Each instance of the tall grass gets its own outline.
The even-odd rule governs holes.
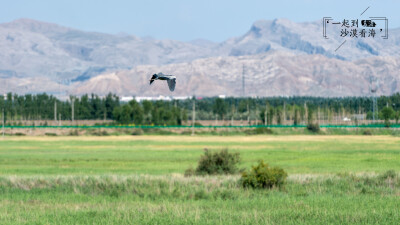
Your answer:
[[[297,194],[299,190],[309,194],[336,194],[345,195],[374,194],[382,196],[400,194],[400,177],[393,171],[389,171],[379,174],[364,174],[360,175],[345,173],[340,173],[336,175],[290,175],[286,185],[279,188],[275,188],[267,190],[255,190],[244,188],[243,189],[239,181],[240,176],[236,175],[222,176],[201,176],[185,177],[180,174],[155,176],[153,175],[138,175],[126,176],[120,175],[98,176],[35,176],[31,177],[17,176],[4,176],[0,177],[0,188],[1,192],[19,191],[34,192],[40,190],[92,195],[113,195],[117,196],[126,195],[133,195],[141,198],[150,196],[162,198],[176,198],[189,199],[194,196],[199,192],[205,192],[203,197],[210,198],[220,198],[223,191],[230,191],[233,198],[247,198],[251,197],[249,193],[259,193],[263,194],[271,192],[280,192],[290,195]]]
[[[238,182],[240,176],[227,176],[185,177],[181,175],[155,176],[145,175],[123,176],[42,176],[26,177],[4,176],[0,177],[0,224],[44,224],[48,223],[67,224],[116,224],[148,224],[161,223],[186,224],[190,223],[203,224],[328,224],[358,223],[367,224],[396,224],[400,217],[398,209],[400,202],[400,180],[397,173],[363,175],[347,174],[317,176],[313,175],[292,175],[284,188],[267,190],[242,189]]]

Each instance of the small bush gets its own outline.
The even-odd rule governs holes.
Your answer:
[[[307,125],[307,130],[308,130],[314,133],[318,133],[320,130],[319,124],[315,123],[311,123]]]
[[[175,133],[167,129],[160,129],[156,128],[154,129],[144,129],[143,132],[147,134],[165,135],[172,135]]]
[[[191,135],[192,133],[192,131],[190,130],[185,130],[180,133],[182,135]]]
[[[184,177],[188,177],[196,175],[195,174],[195,170],[191,167],[189,168],[186,170],[185,169]]]
[[[219,152],[212,152],[207,149],[204,149],[204,155],[200,158],[198,166],[196,169],[195,173],[199,175],[230,174],[234,174],[238,172],[237,164],[240,162],[240,157],[239,153],[229,153],[227,149],[222,150]]]
[[[246,134],[250,135],[265,134],[273,134],[273,131],[271,129],[264,127],[259,127],[257,128],[245,131]]]
[[[79,131],[76,129],[72,130],[68,133],[68,136],[79,136]]]
[[[248,187],[255,188],[264,188],[281,187],[285,182],[288,175],[282,168],[276,167],[270,168],[267,164],[262,161],[261,160],[257,166],[253,166],[251,172],[242,172],[242,177],[240,181],[243,187],[248,188]]]
[[[91,135],[96,136],[109,136],[109,133],[105,130],[99,130],[95,129],[97,130],[92,130],[90,133]]]
[[[46,136],[57,136],[57,134],[55,133],[45,133]]]
[[[367,129],[363,131],[362,134],[365,135],[372,135],[372,131],[369,129]]]
[[[132,135],[136,136],[137,135],[143,135],[144,133],[145,132],[141,129],[134,129],[132,133]]]
[[[393,170],[389,170],[387,171],[378,177],[382,180],[391,179],[393,179],[397,176],[395,171]]]
[[[26,136],[26,134],[24,133],[18,132],[13,135],[17,136]]]

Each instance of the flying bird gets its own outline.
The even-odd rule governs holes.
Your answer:
[[[172,75],[166,75],[160,72],[161,73],[156,74],[153,74],[150,80],[150,85],[156,80],[166,80],[168,84],[169,89],[172,93],[174,91],[176,83],[176,76]]]

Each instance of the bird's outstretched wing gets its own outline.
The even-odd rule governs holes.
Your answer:
[[[167,80],[168,86],[171,92],[173,92],[175,88],[176,82],[176,78],[172,78],[172,79]]]
[[[153,74],[150,80],[150,85],[154,82],[157,77],[157,75],[155,74]]]

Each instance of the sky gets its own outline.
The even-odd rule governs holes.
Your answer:
[[[364,14],[368,16],[389,18],[389,28],[400,28],[400,0],[394,0],[273,0],[149,0],[34,0],[0,0],[0,24],[21,18],[28,18],[53,23],[86,31],[91,31],[115,34],[121,33],[134,35],[140,37],[152,37],[158,39],[170,39],[184,41],[189,41],[197,39],[206,39],[216,42],[220,42],[232,37],[240,36],[247,32],[255,21],[263,19],[268,20],[279,18],[285,18],[297,22],[307,22],[316,21],[328,16],[341,19],[359,17],[362,12],[368,8]]]

